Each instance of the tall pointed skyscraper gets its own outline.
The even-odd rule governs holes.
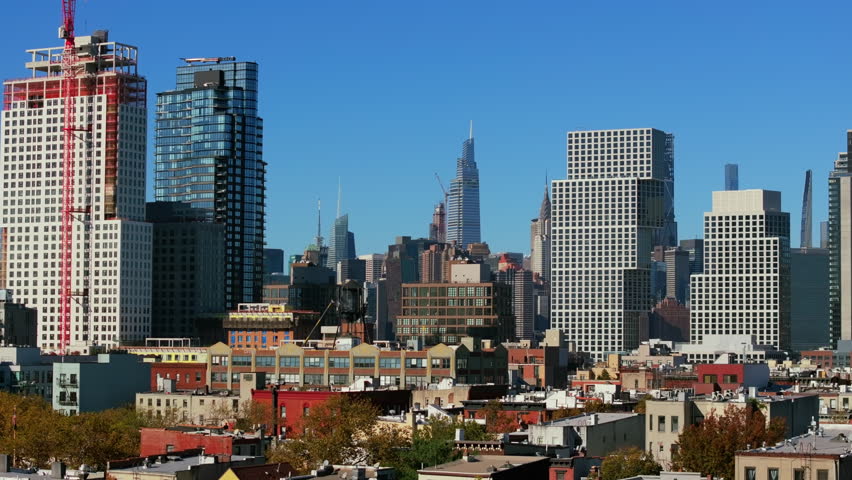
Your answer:
[[[812,170],[806,170],[802,210],[800,240],[800,248],[812,248]]]
[[[341,188],[339,184],[337,216],[332,226],[329,241],[327,267],[337,271],[339,262],[345,259],[352,259],[356,258],[355,251],[355,243],[354,234],[348,230],[348,214],[341,214]]]
[[[462,156],[457,159],[457,168],[456,177],[452,180],[448,197],[446,242],[453,242],[462,247],[466,247],[472,243],[481,242],[480,217],[479,174],[474,155],[474,149],[473,126],[471,121],[469,138],[463,143]]]
[[[531,256],[530,263],[532,272],[539,278],[547,281],[550,277],[550,239],[551,217],[551,206],[548,189],[546,184],[542,202],[540,207],[539,216],[531,221]]]

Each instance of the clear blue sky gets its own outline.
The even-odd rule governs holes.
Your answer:
[[[711,191],[722,187],[724,163],[739,163],[741,187],[782,190],[785,210],[790,212],[794,247],[798,242],[804,170],[814,169],[815,238],[818,242],[818,221],[826,219],[826,176],[838,151],[845,148],[845,129],[852,128],[849,35],[852,4],[845,2],[652,2],[354,1],[80,0],[77,19],[80,35],[99,28],[109,29],[113,40],[140,46],[141,71],[148,77],[152,115],[155,92],[174,88],[174,70],[182,56],[232,56],[261,63],[260,106],[265,122],[265,157],[268,167],[267,246],[285,249],[287,255],[301,251],[314,235],[316,197],[324,200],[323,234],[328,236],[336,201],[338,175],[343,179],[343,206],[355,234],[359,254],[384,251],[397,235],[425,236],[433,205],[442,197],[433,173],[438,172],[448,185],[471,118],[475,123],[476,151],[481,176],[483,237],[494,251],[529,251],[528,228],[542,197],[544,177],[565,178],[565,132],[576,129],[654,127],[676,134],[676,215],[681,239],[701,234],[702,213],[710,208]],[[0,49],[0,78],[24,77],[25,49],[58,45],[59,0],[4,2]]]

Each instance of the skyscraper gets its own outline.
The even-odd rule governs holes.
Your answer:
[[[800,243],[800,248],[808,248],[812,247],[812,214],[812,172],[810,169],[806,171],[805,178],[805,182],[803,198],[801,224]]]
[[[551,242],[551,206],[548,189],[549,188],[545,187],[544,196],[540,208],[538,217],[531,220],[531,250],[530,261],[531,269],[534,275],[546,281],[550,280]]]
[[[852,340],[852,173],[849,162],[849,153],[852,149],[852,129],[847,134],[847,151],[839,153],[833,169],[829,175],[828,245],[829,253],[829,293],[830,337],[831,347],[836,349],[838,340]]]
[[[651,251],[655,245],[671,245],[675,231],[673,205],[673,135],[654,129],[636,129],[568,132],[568,179],[553,182],[552,201],[551,326],[563,330],[580,351],[590,352],[595,359],[603,359],[606,353],[628,351],[638,346],[640,316],[647,313],[653,304],[649,293]]]
[[[791,348],[795,351],[814,350],[829,345],[829,261],[828,250],[820,248],[791,249]]]
[[[691,276],[690,333],[692,343],[701,343],[704,335],[753,335],[758,345],[770,345],[784,351],[790,347],[790,275],[789,214],[781,211],[781,192],[763,190],[713,191],[712,211],[704,214],[705,272]]]
[[[522,269],[519,264],[504,254],[500,257],[499,268],[494,277],[496,281],[508,285],[512,288],[512,307],[515,319],[515,337],[519,340],[532,340],[534,336],[534,316],[533,273]]]
[[[264,275],[270,275],[276,273],[284,273],[284,251],[280,249],[264,248],[263,253],[264,259],[263,263]]]
[[[357,257],[366,261],[366,282],[371,283],[377,282],[382,276],[383,265],[385,258],[385,254],[378,254],[374,253],[374,254],[361,255]]]
[[[680,248],[688,252],[689,254],[689,270],[690,274],[700,273],[704,272],[704,239],[687,239],[680,241]]]
[[[176,89],[157,94],[155,196],[157,201],[181,201],[203,210],[211,220],[225,225],[225,285],[226,307],[235,310],[237,303],[258,302],[262,298],[266,163],[262,159],[263,121],[258,115],[258,65],[253,62],[237,62],[229,58],[187,59],[188,65],[178,67]]]
[[[356,257],[354,249],[354,234],[348,230],[348,214],[344,214],[336,218],[331,228],[330,241],[328,252],[327,266],[336,271],[339,262],[345,259],[351,259]]]
[[[725,190],[730,191],[739,190],[738,171],[738,164],[725,164]]]
[[[429,239],[441,243],[446,243],[446,212],[444,203],[441,202],[436,205],[433,212],[432,221],[429,225]]]
[[[462,248],[467,248],[469,244],[481,242],[480,221],[480,195],[479,172],[475,161],[474,148],[473,128],[471,123],[470,134],[468,139],[464,141],[462,149],[462,156],[457,159],[457,167],[456,176],[451,182],[448,196],[447,215],[446,241],[450,243],[454,242]]]
[[[89,292],[71,302],[70,350],[95,344],[113,346],[128,342],[140,342],[150,335],[152,225],[145,223],[146,135],[146,80],[137,73],[137,48],[109,40],[106,31],[96,31],[92,36],[77,36],[75,64],[87,73],[74,80],[72,96],[77,114],[73,124],[87,128],[76,133],[79,140],[74,143],[75,183],[74,207],[82,209],[73,224],[72,247],[75,259],[72,271],[72,292]],[[12,290],[18,302],[37,309],[39,347],[49,350],[59,349],[60,313],[60,238],[61,225],[64,104],[62,88],[61,47],[31,50],[32,59],[26,64],[32,78],[5,81],[2,113],[4,146],[0,166],[5,178],[1,188],[0,249],[3,253],[0,287]]]

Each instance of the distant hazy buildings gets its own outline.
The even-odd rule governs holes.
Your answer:
[[[471,122],[470,137],[463,142],[462,155],[457,161],[456,177],[451,181],[450,190],[448,194],[446,240],[449,244],[453,242],[464,248],[473,243],[481,242],[480,223],[480,192],[479,173],[475,159],[473,131]]]
[[[810,169],[806,171],[805,178],[805,183],[803,195],[800,240],[800,247],[804,249],[812,247],[812,232],[813,228],[812,221],[813,210],[812,205],[812,172]]]
[[[501,259],[498,270],[494,276],[495,280],[510,286],[512,290],[512,306],[515,319],[515,337],[519,340],[532,340],[534,336],[534,306],[533,273],[521,268],[520,264],[512,260],[505,253]]]
[[[216,59],[212,62],[194,63],[178,67],[176,90],[157,93],[155,197],[157,201],[186,202],[206,213],[211,220],[225,225],[225,288],[226,306],[232,310],[240,303],[259,302],[262,296],[265,214],[265,185],[266,163],[262,157],[263,121],[258,115],[258,63]]]
[[[369,254],[358,256],[358,258],[365,261],[366,279],[367,283],[376,283],[383,275],[383,265],[385,258],[384,254],[375,254]]]
[[[396,237],[396,244],[389,245],[387,254],[384,262],[385,278],[383,291],[378,292],[379,302],[384,302],[386,306],[384,310],[387,316],[386,330],[377,332],[377,338],[394,338],[394,319],[401,313],[402,299],[402,283],[408,283],[419,282],[421,278],[421,254],[436,242],[424,238],[414,239],[408,236]],[[383,318],[377,318],[377,324],[381,322]],[[378,308],[382,308],[381,304]]]
[[[673,298],[684,306],[688,301],[690,275],[689,252],[688,252],[677,247],[665,249],[664,256],[664,262],[666,266],[666,298]]]
[[[348,214],[344,214],[337,217],[334,222],[331,230],[327,264],[328,267],[337,270],[339,262],[345,259],[356,258],[354,235],[349,229]]]
[[[725,164],[725,190],[730,191],[739,190],[738,164]]]
[[[769,345],[783,351],[790,348],[790,279],[789,214],[781,211],[781,192],[761,190],[713,191],[712,211],[704,214],[705,272],[691,277],[690,327],[691,343],[701,343],[704,335],[752,335],[758,345]]]
[[[353,280],[362,283],[366,283],[366,261],[358,258],[341,259],[338,263],[337,276],[337,283],[341,284],[347,280]]]
[[[548,189],[545,187],[544,197],[541,204],[538,217],[531,220],[530,231],[530,264],[533,274],[544,281],[550,281],[551,245],[551,204]]]
[[[673,173],[674,169],[673,136],[658,129],[636,129],[568,132],[568,179],[553,182],[551,289],[552,294],[551,325],[566,332],[578,350],[588,352],[596,359],[602,359],[607,353],[628,351],[637,347],[640,339],[640,318],[650,310],[650,253],[655,245],[674,246],[676,239],[673,205]]]
[[[830,340],[832,348],[836,348],[838,340],[852,340],[852,171],[849,164],[849,152],[852,148],[852,129],[847,134],[847,151],[839,153],[833,169],[829,175],[828,243],[829,255],[829,294]]]
[[[791,249],[791,348],[796,351],[813,350],[829,345],[829,259],[828,250],[817,248]]]

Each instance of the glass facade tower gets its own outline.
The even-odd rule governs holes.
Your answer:
[[[266,164],[262,158],[262,120],[258,115],[258,67],[256,63],[206,59],[177,68],[177,89],[157,94],[155,196],[157,201],[187,202],[195,208],[203,209],[210,221],[225,225],[225,284],[226,308],[233,309],[239,303],[260,301],[262,295]]]
[[[480,213],[479,174],[474,155],[474,141],[471,127],[470,137],[463,144],[462,155],[457,161],[457,170],[456,177],[451,181],[450,190],[448,195],[446,239],[449,244],[453,242],[465,249],[470,243],[477,243],[481,241],[480,223]]]

